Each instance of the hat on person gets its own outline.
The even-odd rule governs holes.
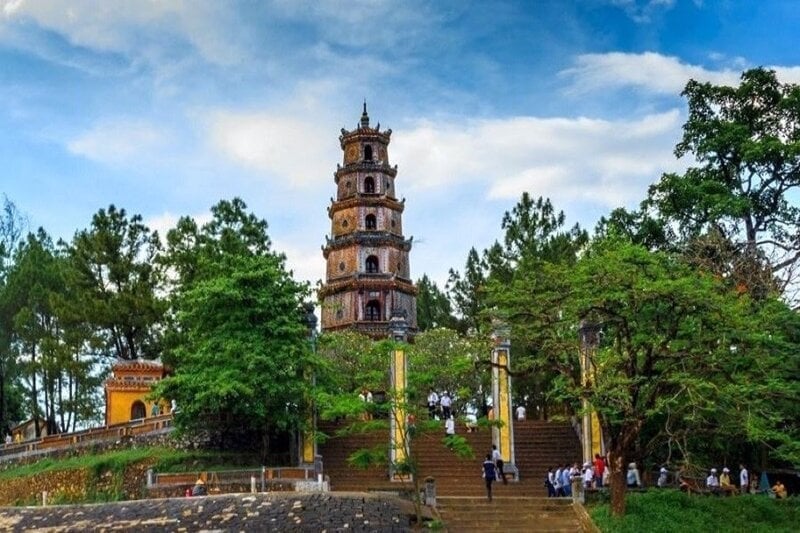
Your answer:
[[[715,468],[711,468],[710,472],[713,473],[717,473],[717,469]]]
[[[196,485],[204,485],[204,481],[202,479],[198,479],[195,484]]]
[[[731,471],[726,467],[724,467],[722,471],[725,473],[729,473]]]
[[[628,469],[635,469],[636,467],[636,463],[634,462],[630,462],[628,466]]]
[[[661,473],[666,473],[668,472],[667,468],[662,466],[660,470]]]
[[[588,468],[592,466],[590,462],[587,462],[583,464],[584,469],[585,468]]]

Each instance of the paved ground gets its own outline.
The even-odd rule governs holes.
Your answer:
[[[158,500],[143,500],[105,504],[40,507],[0,508],[0,531],[48,531],[57,532],[114,531],[160,532],[165,531],[301,531],[305,532],[384,531],[410,532],[409,518],[402,510],[402,504],[395,499],[357,493],[283,494],[233,494],[193,498],[177,498]]]

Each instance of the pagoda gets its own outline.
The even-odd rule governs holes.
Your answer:
[[[392,130],[380,131],[380,123],[371,128],[365,101],[360,122],[353,131],[342,129],[339,139],[343,155],[343,165],[338,165],[334,175],[337,193],[327,211],[331,222],[331,233],[322,249],[326,262],[326,282],[319,291],[322,331],[352,329],[375,338],[387,338],[390,318],[394,315],[404,315],[412,333],[416,330],[416,290],[410,278],[409,254],[413,240],[403,238],[402,217],[405,200],[396,199],[395,181],[398,167],[389,165],[388,150]]]

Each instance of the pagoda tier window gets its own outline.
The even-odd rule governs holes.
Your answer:
[[[365,218],[365,229],[369,230],[373,230],[377,229],[377,223],[376,216],[373,214],[368,214]]]
[[[365,321],[381,321],[381,306],[379,301],[375,300],[371,300],[366,304],[365,311]]]
[[[371,176],[367,176],[364,180],[364,193],[370,194],[375,193],[375,182],[373,177]]]
[[[146,407],[142,401],[138,400],[132,403],[131,410],[131,420],[141,419],[146,417]]]
[[[365,161],[372,161],[373,159],[373,151],[371,146],[367,144],[364,148],[364,157]]]
[[[377,257],[373,255],[367,257],[366,262],[366,273],[379,273],[379,262]]]

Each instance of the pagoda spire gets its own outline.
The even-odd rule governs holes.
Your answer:
[[[363,110],[360,123],[361,124],[361,128],[368,128],[369,126],[369,117],[367,111],[367,105],[366,100],[365,98],[363,105]]]

